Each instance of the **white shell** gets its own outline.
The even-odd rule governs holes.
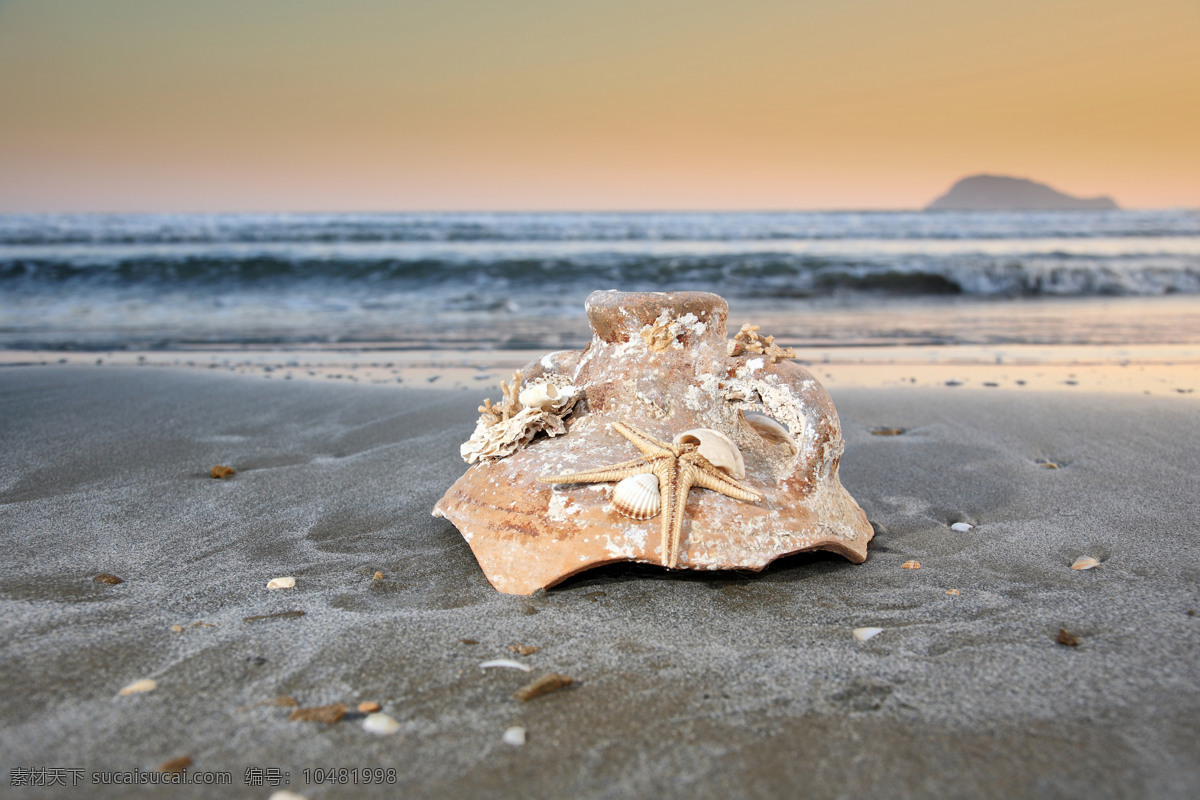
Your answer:
[[[743,418],[758,435],[766,441],[773,444],[786,444],[795,449],[795,442],[790,432],[786,426],[768,415],[758,412],[743,412]]]
[[[518,726],[514,726],[505,730],[502,738],[505,743],[514,746],[521,746],[525,744],[526,740],[526,732],[525,728]]]
[[[613,490],[612,501],[613,506],[620,514],[639,520],[649,519],[657,515],[661,509],[661,500],[658,479],[654,474],[644,473],[625,478],[617,483]]]
[[[735,478],[741,479],[746,475],[743,459],[738,447],[729,437],[717,430],[705,428],[687,430],[677,435],[673,440],[676,445],[688,442],[694,442],[699,444],[697,452],[715,466],[726,471]]]
[[[480,663],[480,669],[499,668],[504,668],[515,669],[526,672],[530,672],[531,668],[524,664],[508,659],[495,659]]]
[[[367,715],[363,721],[362,726],[366,731],[377,734],[384,735],[395,733],[402,727],[395,719],[384,713],[372,713]]]
[[[957,532],[968,532],[974,527],[970,524],[965,522],[957,522],[950,525],[951,529]]]
[[[528,408],[536,408],[549,411],[555,408],[560,401],[562,395],[557,387],[551,383],[541,383],[527,388],[520,392],[518,399],[521,404]]]
[[[883,629],[878,627],[862,627],[856,628],[852,632],[855,639],[860,642],[865,642],[882,632],[883,632]]]
[[[152,691],[157,688],[157,683],[152,679],[141,679],[130,684],[122,688],[119,692],[120,695],[125,696]]]
[[[296,584],[296,580],[295,577],[288,576],[271,579],[265,587],[272,590],[277,589],[293,588]]]
[[[1100,565],[1101,562],[1093,557],[1087,556],[1081,556],[1070,566],[1074,570],[1084,570],[1091,569]]]

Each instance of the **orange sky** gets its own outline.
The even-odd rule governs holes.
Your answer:
[[[182,3],[153,0],[0,0],[0,211],[87,210],[111,211],[548,209],[732,209],[913,208],[922,206],[960,177],[977,171],[1034,178],[1077,195],[1110,194],[1125,207],[1200,206],[1200,0],[1012,0],[977,2],[846,0],[589,0],[378,0],[210,0]]]

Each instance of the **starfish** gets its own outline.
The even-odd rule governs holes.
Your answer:
[[[634,426],[613,421],[612,428],[631,442],[643,453],[643,457],[587,471],[562,475],[538,477],[538,481],[545,483],[595,483],[617,481],[633,475],[651,473],[658,478],[662,515],[661,530],[663,567],[677,569],[682,525],[688,493],[693,486],[709,489],[745,502],[761,501],[761,495],[731,478],[696,451],[697,445],[691,442],[677,445],[661,441]]]

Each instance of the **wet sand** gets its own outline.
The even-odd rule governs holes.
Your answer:
[[[231,797],[268,797],[272,788],[243,785],[246,766],[285,769],[291,789],[311,798],[364,796],[455,797],[1195,797],[1200,786],[1200,404],[1186,392],[1017,385],[1039,367],[1010,365],[1012,381],[992,388],[971,376],[949,386],[915,367],[920,384],[857,385],[828,380],[846,435],[842,478],[878,530],[865,565],[822,554],[785,558],[762,573],[670,574],[651,566],[618,565],[586,573],[532,599],[500,595],[487,583],[457,531],[428,510],[465,467],[456,452],[473,427],[476,406],[508,369],[465,364],[461,389],[423,379],[375,385],[367,381],[246,378],[232,369],[51,365],[0,369],[0,526],[7,552],[0,569],[1,784],[8,788],[13,768],[146,769],[187,754],[196,770],[231,770]],[[334,725],[288,721],[289,709],[257,704],[284,694],[307,706],[375,700],[401,725],[390,737],[367,733],[354,713]],[[383,789],[305,782],[304,768],[395,768],[398,783]],[[521,703],[511,693],[548,671],[572,676],[573,686]],[[139,789],[139,796],[206,797],[204,786]],[[153,692],[120,697],[120,688],[145,677],[158,682]],[[492,658],[516,658],[532,671],[478,668]],[[515,724],[529,733],[521,748],[500,739]],[[128,788],[88,786],[91,797],[127,796]],[[266,590],[268,579],[295,575],[295,589]],[[867,643],[850,635],[860,625],[884,628]],[[1069,569],[1082,554],[1102,561],[1096,570]],[[216,463],[237,468],[226,481],[208,477]],[[1187,373],[1169,364],[1166,374],[1183,389]],[[523,657],[506,649],[517,642],[541,648]],[[94,582],[100,572],[122,577],[118,586]],[[1077,647],[1057,642],[1060,628],[1077,637]]]

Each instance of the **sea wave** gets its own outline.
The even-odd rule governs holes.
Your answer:
[[[1077,254],[1062,252],[995,254],[981,252],[873,254],[759,252],[705,254],[683,253],[666,254],[594,252],[584,253],[517,254],[486,259],[430,256],[365,258],[290,257],[258,252],[239,256],[192,254],[171,258],[131,255],[106,261],[25,257],[0,259],[0,290],[27,295],[117,288],[151,297],[176,290],[237,292],[269,288],[281,293],[318,291],[354,297],[383,290],[435,296],[468,287],[554,298],[584,294],[601,285],[645,292],[664,289],[712,291],[738,297],[814,297],[849,291],[900,294],[962,294],[983,296],[1146,295],[1200,292],[1200,256],[1187,253]]]
[[[922,240],[1200,236],[1200,212],[1193,210],[1166,211],[1056,212],[832,212],[638,213],[314,214],[0,215],[0,245],[248,243],[624,241],[740,241],[872,239],[877,240]]]

